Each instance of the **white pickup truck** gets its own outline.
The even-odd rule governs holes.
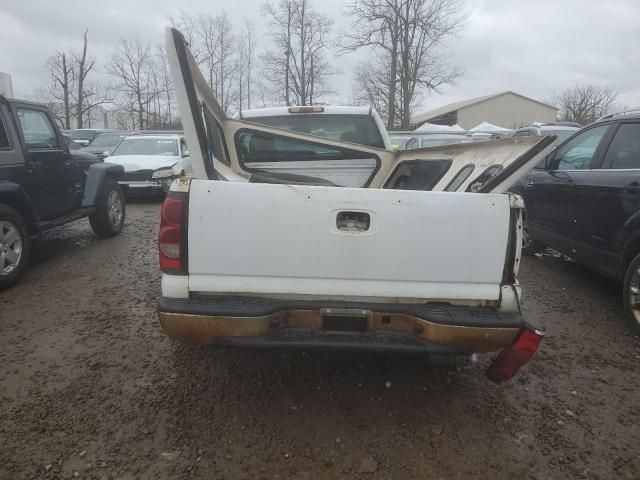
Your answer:
[[[453,146],[397,152],[320,137],[226,117],[177,30],[167,30],[167,52],[187,140],[191,148],[193,176],[175,180],[162,208],[159,244],[162,290],[158,308],[161,326],[169,336],[187,343],[251,347],[327,348],[409,352],[441,357],[501,351],[487,373],[494,382],[509,379],[534,355],[543,333],[523,321],[519,305],[520,289],[516,278],[520,260],[522,199],[504,192],[514,176],[525,174],[546,140],[525,139]],[[338,186],[325,178],[262,171],[246,162],[301,160],[310,157],[335,163],[354,158],[370,161],[371,170],[359,188]],[[482,181],[463,172],[484,165],[504,166]],[[443,193],[471,187],[475,178],[477,193]]]

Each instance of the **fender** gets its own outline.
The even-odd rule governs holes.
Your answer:
[[[82,207],[89,207],[94,206],[97,197],[102,188],[107,177],[118,179],[124,177],[124,170],[123,166],[109,163],[101,163],[95,163],[90,165],[87,171],[87,178],[85,184],[82,202]]]
[[[5,204],[15,209],[22,215],[29,230],[32,234],[38,233],[37,225],[39,218],[37,211],[30,197],[21,185],[7,180],[0,179],[0,203]]]

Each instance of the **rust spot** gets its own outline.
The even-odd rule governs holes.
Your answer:
[[[261,317],[226,317],[159,312],[160,322],[165,333],[169,336],[185,343],[197,345],[214,344],[219,337],[254,337],[267,335],[274,328],[286,329],[291,328],[321,331],[322,315],[321,310],[288,310]],[[519,331],[518,328],[478,327],[455,326],[439,324],[412,315],[383,312],[372,312],[369,318],[368,331],[359,333],[372,333],[376,331],[389,331],[412,334],[421,339],[438,344],[468,347],[479,353],[497,351],[512,343]]]

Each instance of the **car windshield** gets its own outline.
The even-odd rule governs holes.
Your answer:
[[[95,138],[91,145],[94,146],[103,146],[107,147],[114,146],[120,143],[127,135],[111,134],[101,134]]]
[[[137,138],[135,139],[126,139],[113,151],[111,156],[126,155],[153,155],[174,156],[178,156],[178,144],[176,139],[142,138]]]
[[[94,130],[71,130],[69,133],[72,139],[77,140],[93,140],[96,136],[99,133]]]
[[[385,148],[384,142],[373,118],[368,115],[314,114],[293,115],[252,117],[247,120],[293,131],[364,145],[377,148]]]

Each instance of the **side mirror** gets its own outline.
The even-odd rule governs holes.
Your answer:
[[[107,157],[109,156],[111,152],[107,150],[108,151],[104,151],[102,155],[104,156],[102,157]]]
[[[189,157],[190,155],[190,151],[188,150],[183,150],[182,155],[183,159],[185,157]]]

